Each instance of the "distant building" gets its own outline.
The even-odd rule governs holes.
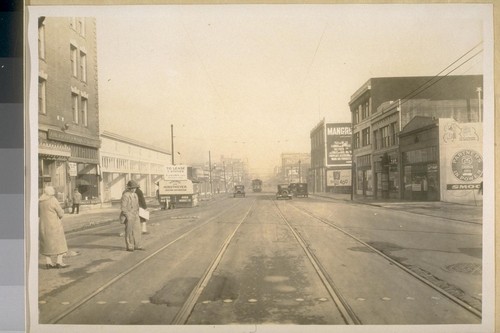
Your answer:
[[[428,77],[408,77],[374,78],[369,80],[353,94],[349,103],[353,122],[353,133],[354,193],[358,195],[386,198],[403,198],[402,179],[402,167],[399,143],[399,132],[416,116],[426,116],[438,118],[452,118],[461,123],[482,122],[481,106],[482,102],[480,95],[483,86],[482,75],[464,75],[462,76]]]
[[[286,183],[290,183],[307,182],[308,173],[311,165],[311,153],[281,153],[281,160],[282,161],[281,168],[281,180]]]
[[[310,132],[311,144],[311,167],[309,171],[309,191],[316,192],[351,193],[352,153],[351,142],[352,138],[351,123],[326,123],[324,119]]]
[[[107,202],[120,199],[128,181],[135,180],[140,186],[145,196],[155,196],[156,187],[155,183],[165,175],[167,165],[171,165],[171,154],[168,150],[137,141],[123,136],[106,131],[101,134],[102,145],[100,151],[103,193],[103,201]]]
[[[38,55],[39,61],[38,84],[38,129],[39,149],[38,156],[39,194],[47,184],[56,188],[58,201],[67,203],[76,187],[83,195],[83,204],[100,203],[99,181],[100,173],[98,151],[100,146],[96,35],[96,22],[94,18],[74,17],[65,18],[49,17],[40,17],[38,21]]]

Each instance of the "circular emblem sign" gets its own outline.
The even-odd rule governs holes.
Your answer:
[[[453,173],[458,180],[467,181],[472,181],[482,176],[483,172],[483,160],[481,155],[475,151],[470,149],[466,149],[458,152],[453,156],[451,164]]]

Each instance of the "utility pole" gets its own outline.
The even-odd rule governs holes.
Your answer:
[[[223,167],[224,179],[224,183],[225,193],[227,193],[227,188],[226,177],[225,162],[224,160],[223,162]]]
[[[213,194],[212,183],[212,175],[211,158],[211,154],[209,150],[209,175],[210,189],[210,193]]]
[[[174,156],[174,142],[173,137],[174,139],[173,132],[173,124],[171,124],[171,159],[172,165],[175,165]]]
[[[300,158],[298,162],[299,170],[299,183],[303,182],[302,181],[301,176],[301,162]]]

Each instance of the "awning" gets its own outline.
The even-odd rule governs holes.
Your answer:
[[[38,153],[41,157],[49,159],[66,160],[71,156],[71,151],[69,146],[62,144],[47,141],[43,140],[39,140]]]

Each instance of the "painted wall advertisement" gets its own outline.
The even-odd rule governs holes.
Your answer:
[[[352,150],[351,146],[352,132],[350,123],[326,123],[326,162],[327,166],[343,166],[350,167],[352,162]]]
[[[327,186],[333,187],[334,186],[346,186],[350,187],[351,185],[351,171],[350,169],[347,169],[343,170],[327,170]]]
[[[482,127],[482,123],[458,123],[453,119],[439,119],[440,153],[441,197],[441,201],[457,202],[474,202],[482,197],[478,191],[483,179],[483,166],[482,143],[483,138]]]
[[[169,165],[165,166],[165,172],[164,179],[167,180],[184,180],[188,179],[187,174],[187,166],[183,165]]]

